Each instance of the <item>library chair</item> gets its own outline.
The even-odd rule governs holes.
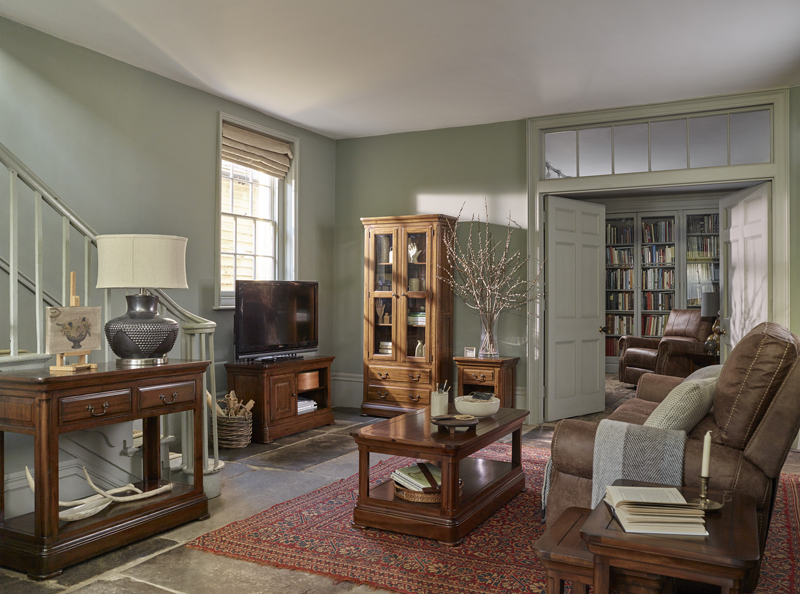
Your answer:
[[[619,380],[624,383],[636,385],[642,375],[649,373],[685,378],[696,368],[714,364],[717,358],[705,349],[705,342],[711,331],[713,320],[703,319],[699,308],[686,310],[672,310],[669,315],[662,338],[640,337],[627,335],[620,337]]]

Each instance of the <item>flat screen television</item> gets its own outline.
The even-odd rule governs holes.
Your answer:
[[[318,347],[318,283],[307,281],[259,281],[237,280],[235,286],[234,341],[236,359],[255,359],[294,356],[298,353],[316,351]]]

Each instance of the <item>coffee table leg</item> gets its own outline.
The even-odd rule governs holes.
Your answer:
[[[369,457],[370,459],[369,449],[363,445],[359,445],[359,500],[365,502],[369,495]]]
[[[515,430],[512,434],[512,465],[516,466],[521,465],[521,442],[522,430],[520,426],[520,429]]]
[[[594,594],[609,594],[610,580],[610,567],[607,559],[598,555],[594,555]]]
[[[442,514],[446,517],[452,517],[456,515],[458,510],[459,491],[458,487],[459,477],[459,468],[458,461],[450,458],[442,461],[441,465],[442,471]]]

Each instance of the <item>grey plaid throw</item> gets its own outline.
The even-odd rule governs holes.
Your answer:
[[[592,497],[592,509],[604,499],[607,486],[619,479],[625,479],[679,486],[682,481],[683,459],[686,432],[642,426],[605,419],[599,423],[594,444]]]

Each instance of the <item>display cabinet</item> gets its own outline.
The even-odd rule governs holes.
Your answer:
[[[448,268],[443,236],[456,219],[442,215],[415,215],[361,219],[365,229],[364,308],[364,393],[362,413],[380,416],[391,416],[429,405],[431,389],[447,380],[451,383],[453,295],[450,287],[439,278],[443,269]]]

